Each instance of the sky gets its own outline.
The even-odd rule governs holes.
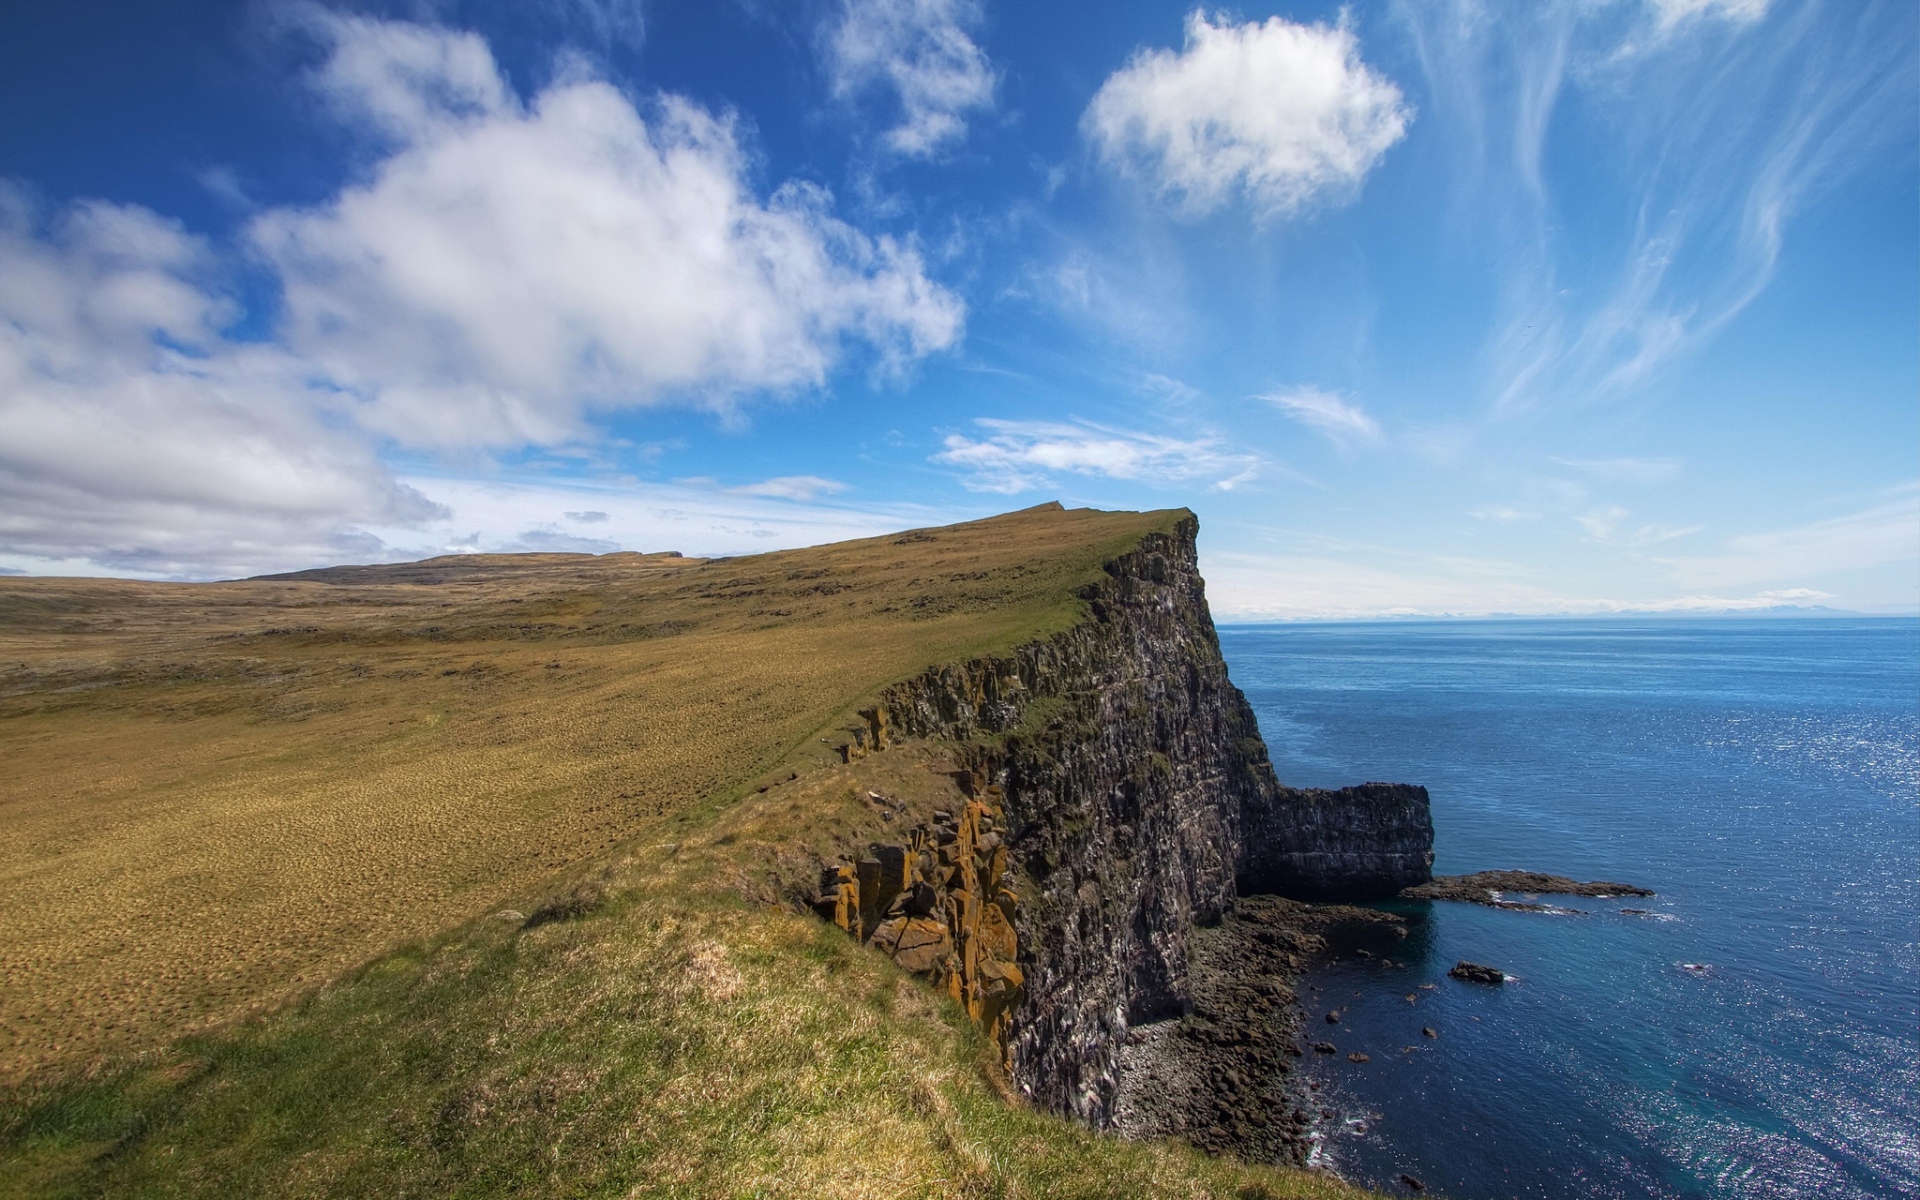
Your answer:
[[[1196,511],[1209,597],[1222,620],[1757,610],[1920,611],[1920,6],[1864,0],[1456,0],[1209,7],[1114,0],[400,0],[370,3],[68,1],[0,13],[0,572],[197,579],[475,551],[754,553],[974,518],[1040,503]]]

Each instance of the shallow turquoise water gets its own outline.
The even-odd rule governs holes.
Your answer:
[[[1226,627],[1220,634],[1233,677],[1251,699],[1283,782],[1311,787],[1394,779],[1427,784],[1434,800],[1437,873],[1516,867],[1641,884],[1659,892],[1653,900],[1575,901],[1581,915],[1538,915],[1454,904],[1400,906],[1415,919],[1411,938],[1371,941],[1308,981],[1312,1039],[1336,1042],[1337,1057],[1309,1056],[1331,1112],[1324,1154],[1346,1176],[1392,1190],[1403,1171],[1448,1197],[1871,1197],[1920,1194],[1920,622],[1908,620],[1624,620]],[[1461,958],[1497,965],[1516,979],[1501,989],[1452,982],[1444,971]],[[1338,1027],[1320,1018],[1344,1007]]]

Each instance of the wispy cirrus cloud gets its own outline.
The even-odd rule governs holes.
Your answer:
[[[1083,116],[1082,131],[1105,161],[1140,179],[1188,216],[1208,213],[1242,195],[1261,218],[1287,217],[1318,201],[1337,201],[1352,195],[1389,148],[1403,137],[1412,115],[1398,86],[1361,60],[1357,38],[1348,26],[1300,25],[1278,17],[1241,23],[1197,9],[1188,16],[1183,50],[1143,49],[1104,82]]]
[[[1671,527],[1657,524],[1632,525],[1628,522],[1631,512],[1617,505],[1609,505],[1572,518],[1595,541],[1640,548],[1659,544],[1700,532],[1702,526]]]
[[[1692,20],[1715,18],[1738,24],[1746,24],[1758,21],[1766,15],[1770,5],[1769,0],[1646,0],[1657,26],[1663,31],[1672,29]]]
[[[803,501],[811,501],[823,495],[832,495],[847,491],[850,486],[840,481],[813,475],[778,476],[761,482],[727,489],[733,494]]]
[[[1505,505],[1488,505],[1474,508],[1467,514],[1478,520],[1488,521],[1503,525],[1540,519],[1541,513]]]
[[[955,433],[944,438],[945,449],[932,457],[933,462],[963,471],[962,484],[970,490],[1010,495],[1049,485],[1057,474],[1070,474],[1160,484],[1208,481],[1214,489],[1228,490],[1254,477],[1262,463],[1256,455],[1226,451],[1218,438],[1179,439],[1079,421],[1058,422],[982,419],[973,423],[987,434],[978,439]]]
[[[1399,20],[1411,34],[1430,87],[1424,120],[1468,164],[1454,208],[1500,271],[1500,315],[1484,346],[1488,394],[1495,414],[1598,400],[1632,391],[1719,334],[1771,284],[1788,229],[1807,204],[1911,126],[1913,29],[1894,6],[1837,5],[1814,0],[1775,14],[1760,0],[1636,0],[1632,4],[1553,0],[1495,16],[1474,0],[1398,5]],[[1585,182],[1558,174],[1546,153],[1549,135],[1571,93],[1628,179],[1614,236],[1565,245],[1562,212]],[[1746,36],[1765,17],[1768,37]]]
[[[1383,434],[1378,422],[1358,405],[1317,387],[1301,386],[1265,393],[1258,397],[1290,418],[1318,431],[1344,449],[1356,443],[1376,443],[1382,440]]]
[[[1682,472],[1682,465],[1677,459],[1624,457],[1597,459],[1574,459],[1552,456],[1550,461],[1602,480],[1642,484],[1670,481],[1679,478]]]
[[[1861,510],[1784,529],[1738,535],[1730,539],[1720,553],[1662,559],[1686,587],[1714,587],[1772,583],[1803,583],[1828,574],[1910,563],[1920,567],[1920,480],[1885,491],[1878,501]]]
[[[846,101],[875,88],[889,91],[899,104],[899,121],[884,133],[883,142],[892,152],[911,157],[931,157],[965,138],[967,114],[992,107],[997,76],[987,56],[971,36],[982,18],[978,0],[843,0],[825,35],[825,58],[833,94]]]

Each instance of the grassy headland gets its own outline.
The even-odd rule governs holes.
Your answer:
[[[978,1034],[927,989],[828,926],[774,902],[773,873],[878,834],[887,819],[868,792],[928,810],[953,787],[940,746],[915,745],[840,766],[822,737],[878,687],[928,666],[1006,648],[1081,619],[1075,592],[1110,557],[1179,515],[1038,511],[922,533],[721,562],[654,556],[471,558],[207,586],[29,579],[0,583],[0,820],[0,1031],[0,1193],[31,1195],[1281,1196],[1351,1194],[1331,1181],[1206,1159],[1180,1146],[1122,1144],[1028,1109],[1009,1097]]]

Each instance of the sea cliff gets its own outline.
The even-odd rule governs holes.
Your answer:
[[[970,803],[854,865],[829,865],[818,904],[822,912],[931,978],[989,1027],[1014,1085],[1039,1104],[1102,1127],[1113,1123],[1129,1031],[1192,1012],[1195,931],[1222,922],[1242,894],[1267,893],[1316,900],[1381,898],[1430,879],[1432,830],[1424,788],[1377,783],[1334,791],[1290,789],[1278,783],[1249,705],[1227,676],[1196,560],[1197,520],[1189,514],[1106,564],[1104,578],[1081,589],[1087,617],[1064,632],[999,655],[932,669],[883,691],[842,747],[849,761],[908,737],[954,741]],[[895,876],[885,898],[861,883],[862,872]],[[905,953],[899,937],[910,925],[916,930]]]

